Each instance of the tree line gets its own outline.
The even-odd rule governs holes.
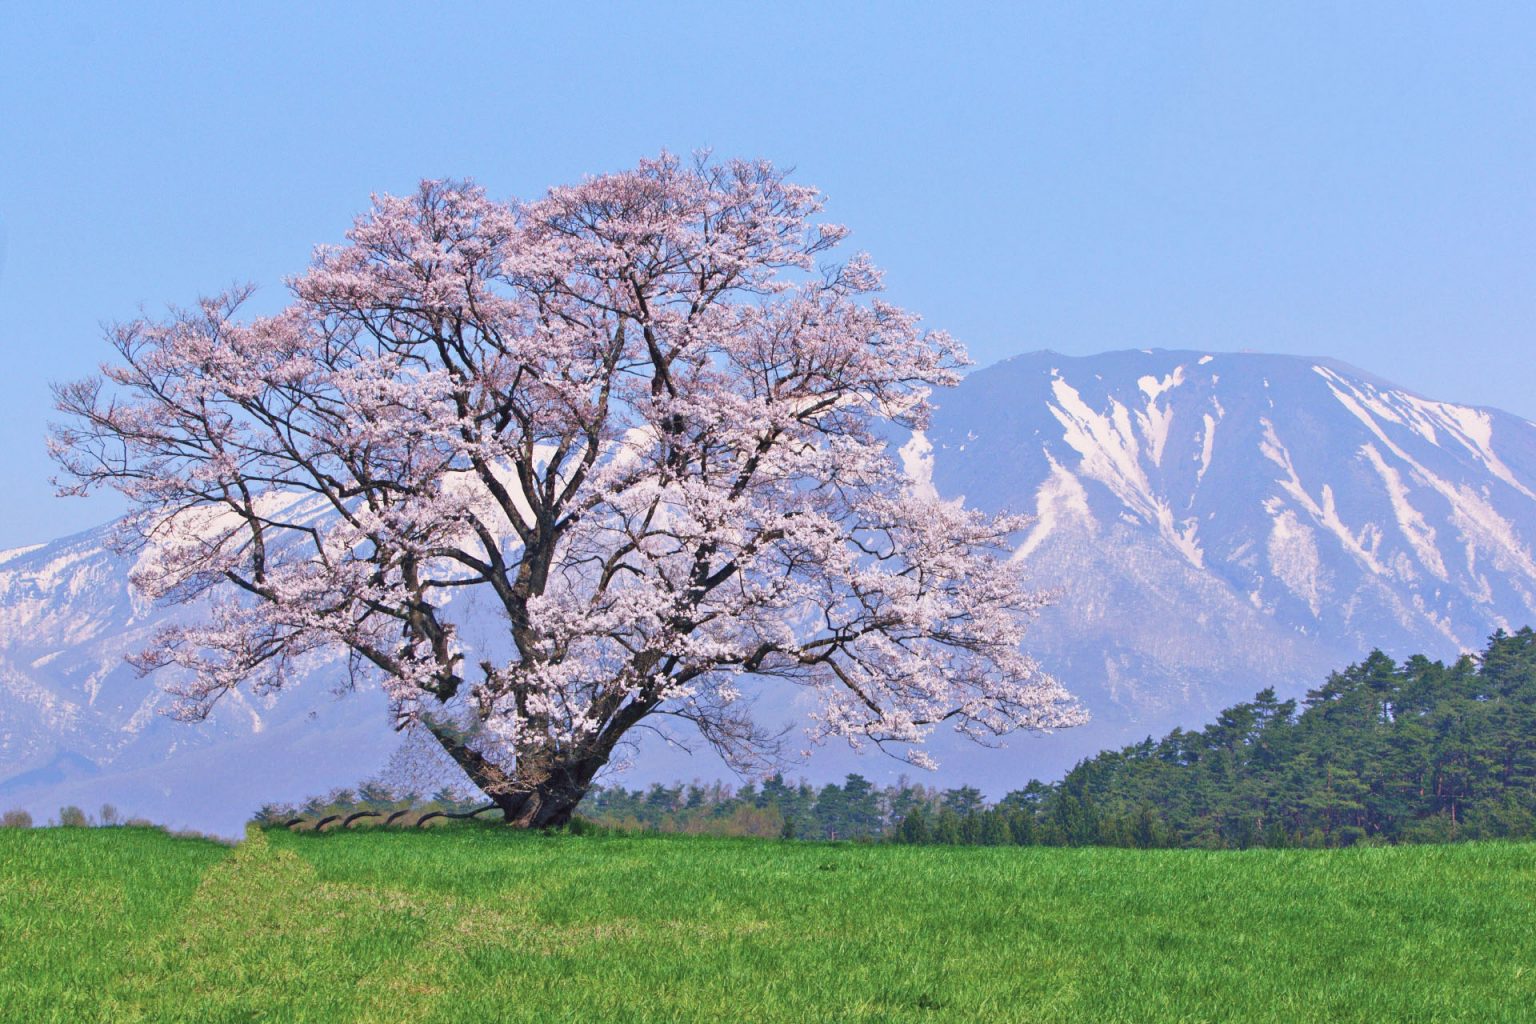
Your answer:
[[[1034,780],[990,803],[975,786],[941,789],[903,780],[882,787],[857,774],[819,787],[779,775],[737,786],[704,782],[631,788],[595,785],[580,808],[584,822],[612,829],[807,839],[974,845],[1105,845],[1135,847],[1349,846],[1361,843],[1412,843],[1536,836],[1536,631],[1495,632],[1482,652],[1446,664],[1415,655],[1400,664],[1379,651],[1337,673],[1299,700],[1279,700],[1272,688],[1223,711],[1203,730],[1180,730],[1084,760],[1054,784]],[[376,781],[310,801],[298,810],[319,814],[420,805],[423,798]],[[475,797],[448,787],[426,799],[430,808],[467,809]],[[261,816],[270,821],[295,809],[270,807]]]
[[[1536,632],[1494,633],[1483,652],[1446,664],[1416,655],[1399,664],[1379,651],[1330,677],[1301,700],[1279,700],[1272,688],[1222,712],[1204,730],[1179,730],[1082,761],[1057,783],[1032,782],[989,805],[973,787],[941,790],[907,784],[878,788],[857,775],[819,789],[772,778],[760,787],[653,786],[648,790],[604,789],[593,794],[583,812],[602,824],[676,831],[717,831],[822,838],[877,839],[908,843],[1230,848],[1257,846],[1340,846],[1536,836]]]

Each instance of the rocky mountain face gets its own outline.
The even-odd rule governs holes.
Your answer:
[[[980,784],[997,794],[1102,748],[1203,721],[1268,684],[1294,696],[1373,648],[1447,658],[1478,647],[1491,631],[1536,621],[1536,425],[1506,413],[1431,401],[1339,363],[1285,356],[1132,350],[1081,358],[1034,352],[976,372],[946,395],[928,431],[895,441],[914,484],[983,508],[1028,512],[1036,518],[1014,551],[1040,585],[1058,596],[1031,632],[1031,649],[1088,705],[1095,722],[1051,737],[1013,739],[1002,752],[939,739],[940,785]],[[379,767],[396,742],[376,691],[336,698],[345,676],[339,663],[318,664],[303,686],[276,699],[232,698],[206,723],[188,726],[161,715],[171,700],[121,660],[150,641],[160,621],[196,610],[147,606],[129,587],[132,561],[108,550],[106,529],[0,554],[0,807],[24,806],[45,817],[66,802],[92,809],[105,802],[167,822],[232,833],[257,805],[350,783]],[[627,781],[720,775],[719,765],[649,740]],[[855,770],[879,779],[902,770],[895,762],[826,749],[805,767],[811,778]],[[764,697],[764,711],[794,719],[793,701]]]

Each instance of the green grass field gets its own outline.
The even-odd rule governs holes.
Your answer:
[[[468,825],[422,833],[260,834],[236,848],[139,829],[0,830],[0,1020],[33,1022],[568,1021],[1536,1021],[1536,844],[1226,853],[1092,849],[881,847],[694,838],[519,835]]]

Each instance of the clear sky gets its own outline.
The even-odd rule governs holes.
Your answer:
[[[0,548],[45,539],[110,518],[113,502],[53,499],[43,447],[49,382],[85,375],[106,352],[99,325],[247,280],[274,306],[315,243],[336,241],[373,191],[406,191],[422,176],[473,176],[496,195],[523,196],[666,149],[772,158],[830,195],[830,211],[886,269],[891,298],[963,338],[981,363],[1041,347],[1077,354],[1137,346],[1335,355],[1428,395],[1536,414],[1536,6],[1528,4],[1047,4],[655,3],[617,5],[239,5],[0,4],[0,503]]]

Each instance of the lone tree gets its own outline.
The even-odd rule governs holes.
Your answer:
[[[1019,649],[1025,623],[1044,600],[1026,585],[1004,547],[1021,522],[947,504],[900,472],[881,426],[922,427],[931,386],[956,383],[963,348],[877,296],[881,277],[865,255],[829,262],[846,229],[813,221],[822,199],[766,163],[663,157],[522,203],[494,202],[473,184],[428,180],[411,196],[376,198],[339,247],[320,248],[280,314],[242,318],[248,287],[109,330],[118,359],[97,377],[54,388],[65,421],[50,440],[68,494],[110,485],[131,500],[118,543],[141,554],[134,584],[160,601],[205,601],[206,622],[168,627],[135,661],[143,672],[178,665],[177,714],[197,720],[236,685],[276,691],[324,650],[348,652],[351,667],[381,679],[399,728],[424,727],[515,825],[563,824],[626,732],[655,714],[684,718],[731,763],[751,767],[772,741],[749,716],[752,691],[781,679],[816,693],[811,737],[870,741],[922,765],[921,740],[944,721],[981,741],[1017,729],[1068,726],[1082,719],[1070,695]]]

